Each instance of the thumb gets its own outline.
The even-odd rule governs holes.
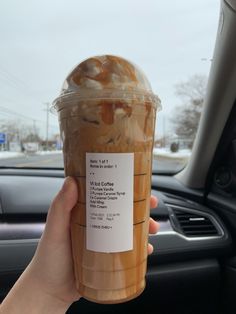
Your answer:
[[[69,234],[70,221],[71,211],[77,202],[78,194],[76,181],[71,177],[67,177],[65,180],[63,185],[61,189],[54,199],[49,209],[45,228],[44,233],[44,237],[50,238],[50,241],[54,241],[58,242],[65,240],[65,234]]]

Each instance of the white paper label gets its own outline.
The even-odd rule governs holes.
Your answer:
[[[86,245],[88,250],[99,252],[118,252],[133,250],[133,186],[134,164],[134,153],[86,153],[86,226]]]

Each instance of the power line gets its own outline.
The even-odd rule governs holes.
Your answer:
[[[4,100],[4,102],[8,102],[13,103],[15,104],[17,100],[12,98],[7,97],[9,96],[6,97],[6,96],[2,94],[1,93],[0,98]]]
[[[46,110],[45,108],[46,114],[46,150],[48,150],[48,136],[49,120],[49,110],[50,112],[49,104],[51,103],[47,102],[45,103],[46,107]]]
[[[0,76],[1,85],[3,88],[3,85],[7,86],[9,88],[14,89],[14,91],[18,91],[18,93],[19,93],[25,97],[36,100],[38,102],[42,103],[39,99],[30,92],[29,92],[28,88],[26,89],[22,87],[19,87],[18,85],[11,81],[7,80]]]
[[[11,87],[15,89],[15,88],[19,90],[28,96],[32,96],[32,90],[30,91],[31,88],[29,86],[26,82],[21,79],[20,79],[15,75],[11,73],[3,67],[0,64],[0,79],[5,81],[4,82],[4,83]],[[34,126],[37,121],[44,124],[46,123],[46,141],[48,144],[48,138],[49,128],[54,128],[58,129],[58,126],[53,125],[49,125],[49,103],[46,103],[47,107],[46,112],[47,116],[46,117],[46,122],[38,119],[35,119],[7,108],[2,106],[0,106],[0,112],[14,115],[28,120],[33,121]],[[43,104],[41,100],[37,99],[40,103],[41,104]],[[38,97],[33,96],[34,100]],[[27,91],[30,92],[30,94],[27,93]],[[5,98],[7,97],[2,96]]]
[[[18,117],[19,117],[35,122],[33,121],[39,122],[45,124],[45,121],[33,118],[22,114],[15,111],[14,111],[2,106],[0,106],[0,112],[14,115]],[[58,126],[52,125],[49,126],[51,127],[58,128]]]
[[[29,88],[28,84],[17,77],[13,74],[11,73],[3,67],[2,66],[1,64],[0,67],[0,75],[1,73],[6,76],[5,77],[9,80],[9,79],[16,84],[20,85],[25,88],[25,86],[28,90]]]
[[[1,65],[0,66],[0,73],[2,76],[0,79],[1,79],[5,80],[5,84],[10,84],[12,88],[13,87],[19,90],[29,97],[33,97],[35,101],[35,97],[41,104],[43,102],[35,95],[35,91],[34,93],[31,88],[26,82],[21,79],[20,79],[15,75],[11,73],[7,70]],[[27,91],[30,93],[29,95],[27,92]]]
[[[9,109],[0,105],[0,111],[1,113],[6,112],[4,113],[8,112],[9,114],[13,114],[19,116],[19,115],[26,119],[34,120],[41,123],[45,124],[45,121],[41,120],[40,120],[26,116],[16,112],[12,111]],[[5,100],[9,101],[13,103],[16,103],[16,101],[7,97],[3,96],[5,99]],[[57,128],[59,127],[55,125],[54,125],[49,125],[49,129],[50,127]],[[2,95],[1,96],[2,98]],[[2,111],[3,110],[5,111]],[[50,113],[50,110],[49,111]]]
[[[0,110],[6,113],[12,114],[17,116],[20,117],[25,118],[23,119],[33,120],[33,118],[26,116],[20,113],[14,111],[2,106],[0,106]]]

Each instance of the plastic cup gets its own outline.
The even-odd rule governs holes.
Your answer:
[[[71,234],[74,269],[77,289],[82,296],[88,300],[100,303],[118,303],[127,301],[138,296],[145,289],[145,278],[147,263],[147,253],[152,160],[156,113],[161,108],[159,98],[153,94],[149,82],[141,70],[131,62],[119,57],[105,55],[87,59],[78,65],[69,75],[64,83],[61,94],[54,102],[54,107],[58,113],[63,149],[65,175],[75,177],[77,182],[79,196],[78,201],[72,212],[71,223]]]

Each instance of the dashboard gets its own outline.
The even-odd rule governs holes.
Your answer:
[[[230,254],[232,243],[231,237],[224,223],[214,211],[202,204],[203,198],[201,191],[191,191],[181,186],[176,179],[155,174],[152,181],[152,194],[159,198],[159,206],[151,211],[151,216],[160,223],[160,229],[158,233],[149,237],[149,241],[154,245],[154,253],[148,258],[147,288],[140,299],[155,298],[155,292],[162,296],[163,291],[174,289],[176,299],[181,291],[186,294],[186,285],[191,282],[192,289],[198,289],[199,277],[203,284],[207,277],[207,283],[203,289],[203,294],[210,284],[211,289],[207,291],[205,297],[209,298],[209,294],[213,293],[221,282],[215,282],[220,272],[220,259]],[[0,282],[4,284],[0,288],[0,296],[2,300],[7,292],[31,260],[44,227],[48,209],[53,198],[57,193],[63,182],[64,172],[60,170],[10,169],[0,169]],[[173,303],[176,309],[179,303],[177,299]],[[159,299],[160,310],[164,306]],[[195,275],[196,287],[192,280]],[[174,286],[181,281],[182,286]],[[175,283],[170,284],[170,280]]]

